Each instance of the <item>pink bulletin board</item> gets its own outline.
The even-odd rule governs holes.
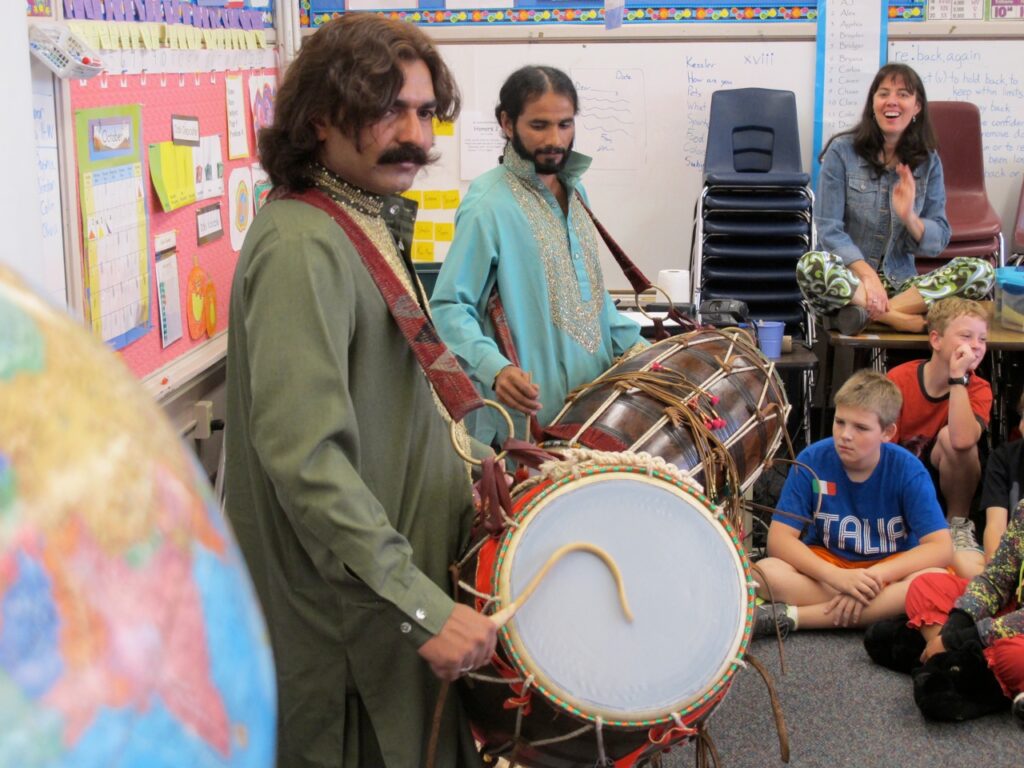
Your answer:
[[[151,331],[119,350],[128,367],[141,379],[160,370],[180,357],[206,344],[227,328],[229,294],[238,255],[232,248],[228,179],[235,168],[249,167],[258,161],[248,95],[249,77],[265,75],[277,78],[274,68],[162,75],[102,75],[91,80],[70,80],[71,113],[84,109],[134,104],[140,105],[142,114],[142,162],[149,216],[150,317]],[[201,136],[220,135],[224,175],[224,193],[221,197],[196,202],[164,213],[149,175],[148,145],[171,140],[171,114],[198,117]],[[172,230],[176,232],[180,307],[185,325],[185,297],[194,260],[208,275],[216,288],[216,327],[213,334],[193,340],[185,326],[183,336],[166,347],[162,347],[156,290],[154,236]],[[229,159],[225,76],[242,74],[250,157]],[[220,205],[224,236],[202,245],[197,244],[197,209],[218,201]],[[81,222],[81,204],[76,193],[75,215]]]

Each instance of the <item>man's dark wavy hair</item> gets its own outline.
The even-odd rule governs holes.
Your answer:
[[[551,92],[568,97],[573,105],[574,114],[579,112],[578,96],[572,80],[565,72],[554,67],[534,65],[527,65],[513,72],[504,83],[499,92],[499,102],[495,108],[495,116],[500,125],[502,113],[506,113],[514,124],[529,102],[547,93]]]
[[[273,124],[261,130],[258,138],[260,161],[275,187],[300,190],[309,185],[303,171],[309,162],[317,159],[320,146],[313,121],[323,117],[349,137],[357,137],[361,130],[379,120],[396,101],[405,81],[400,64],[419,60],[424,62],[430,71],[437,105],[437,119],[452,122],[459,114],[460,96],[456,82],[431,40],[414,25],[372,14],[356,13],[330,21],[304,42],[296,58],[288,68],[276,98]]]
[[[835,135],[829,142],[842,135],[853,135],[853,149],[867,162],[878,176],[885,172],[885,166],[880,160],[884,144],[884,137],[874,115],[873,101],[875,93],[883,82],[890,77],[902,82],[908,91],[915,96],[922,107],[915,120],[904,131],[896,148],[898,160],[913,169],[928,158],[929,151],[937,148],[937,138],[931,121],[924,84],[915,70],[904,64],[887,64],[878,71],[871,84],[860,120],[854,128]],[[820,159],[825,156],[823,151]]]

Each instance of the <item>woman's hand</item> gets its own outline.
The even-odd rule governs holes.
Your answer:
[[[910,168],[905,164],[901,163],[896,166],[898,180],[892,191],[892,208],[916,242],[920,242],[924,232],[924,225],[914,210],[914,204],[916,192],[916,183]]]
[[[861,282],[861,286],[865,292],[865,306],[871,319],[875,319],[889,311],[889,300],[885,289],[877,273],[865,261],[861,260],[851,264],[851,269]]]

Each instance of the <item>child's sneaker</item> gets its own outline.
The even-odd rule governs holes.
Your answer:
[[[786,638],[791,631],[795,629],[796,623],[787,613],[788,606],[784,603],[777,602],[761,604],[755,607],[753,621],[752,638],[776,635],[776,627],[781,638]]]
[[[975,531],[975,524],[970,519],[962,517],[952,517],[949,522],[950,530],[954,545],[955,551],[975,551],[983,553],[982,549],[977,542]]]
[[[1018,725],[1024,728],[1024,692],[1017,694],[1013,701],[1011,711]]]

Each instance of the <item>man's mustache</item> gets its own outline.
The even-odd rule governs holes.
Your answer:
[[[534,156],[537,157],[543,154],[556,154],[554,153],[565,154],[568,152],[568,148],[554,145],[551,145],[534,150]]]
[[[421,147],[412,143],[404,143],[387,150],[380,155],[377,162],[379,165],[392,164],[413,163],[422,166],[428,165],[434,161],[434,157],[429,154]]]

